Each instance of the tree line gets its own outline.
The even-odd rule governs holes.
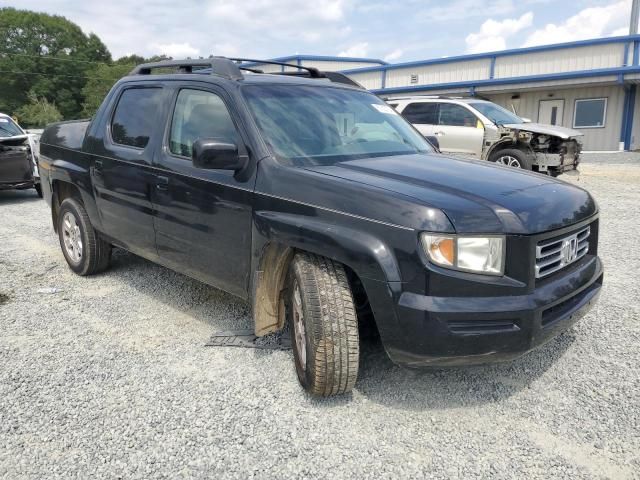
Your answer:
[[[118,79],[124,76],[137,64],[161,59],[166,57],[145,58],[134,55],[113,60],[109,50],[95,33],[85,34],[79,26],[61,16],[9,8],[0,8],[0,37],[6,40],[0,43],[0,112],[14,116],[24,127],[42,127],[49,123],[62,120],[89,117],[93,115],[109,90]]]

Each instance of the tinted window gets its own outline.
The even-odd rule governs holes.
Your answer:
[[[111,129],[113,141],[118,144],[142,148],[146,147],[154,127],[157,121],[161,103],[161,88],[136,88],[125,90],[120,98],[113,117]]]
[[[473,113],[467,109],[459,105],[443,103],[444,104],[440,104],[439,115],[439,125],[448,126],[460,126],[475,127],[477,123],[477,119]]]
[[[169,142],[170,151],[177,155],[191,157],[193,144],[197,139],[213,138],[238,144],[239,138],[231,117],[222,99],[217,95],[209,92],[185,89],[180,91],[176,104],[173,117]]]
[[[414,103],[407,105],[402,114],[410,123],[417,124],[429,124],[433,125],[437,124],[437,116],[438,104],[434,103]]]
[[[599,99],[590,99],[576,100],[575,106],[574,127],[580,127],[584,128],[589,127],[604,127],[606,112],[606,98],[601,98]]]
[[[0,137],[10,137],[15,136],[24,135],[24,133],[12,119],[8,117],[0,117]]]

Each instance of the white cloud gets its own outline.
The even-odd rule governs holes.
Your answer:
[[[193,47],[189,43],[185,42],[186,43],[175,43],[163,44],[155,43],[151,44],[151,48],[158,52],[160,54],[166,55],[177,59],[189,57],[196,57],[200,55],[199,49]]]
[[[365,42],[361,42],[351,46],[338,54],[338,56],[343,57],[366,57],[367,55],[369,43]]]
[[[404,50],[403,50],[399,48],[397,49],[396,49],[384,56],[384,60],[388,62],[391,62],[398,59],[404,54]]]
[[[533,12],[528,12],[517,18],[511,18],[500,21],[492,19],[486,20],[481,26],[478,32],[469,34],[465,39],[468,53],[476,53],[500,50],[506,49],[506,39],[511,36],[532,25],[533,19]]]
[[[623,35],[628,33],[629,16],[631,5],[631,0],[625,0],[601,7],[591,7],[583,10],[559,24],[550,23],[530,34],[522,46],[530,46],[566,42],[615,35]]]

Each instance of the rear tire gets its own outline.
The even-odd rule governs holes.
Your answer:
[[[41,184],[36,184],[35,183],[34,188],[36,191],[39,198],[43,198],[43,194],[41,186]]]
[[[355,306],[345,270],[340,264],[320,256],[299,252],[294,258],[290,268],[285,296],[285,306],[290,325],[291,339],[297,376],[302,386],[310,393],[317,396],[330,396],[342,394],[352,390],[357,378],[359,363],[359,347],[358,324]]]
[[[70,268],[79,275],[84,276],[94,274],[104,270],[108,267],[111,254],[111,245],[102,239],[93,228],[85,209],[77,199],[67,198],[61,204],[58,216],[58,229],[59,239],[63,254]]]
[[[526,152],[518,149],[503,149],[491,154],[490,161],[507,166],[528,170],[532,170],[532,160]]]

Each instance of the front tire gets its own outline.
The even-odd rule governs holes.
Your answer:
[[[58,231],[60,244],[65,258],[70,268],[79,275],[84,276],[94,274],[104,270],[108,267],[111,254],[111,245],[99,237],[98,233],[93,229],[86,211],[80,202],[72,198],[67,198],[61,204],[58,216]]]
[[[298,253],[294,258],[290,267],[285,300],[286,312],[290,323],[291,341],[293,346],[295,367],[300,384],[311,394],[324,397],[342,394],[351,391],[357,379],[359,363],[359,344],[357,316],[351,291],[343,266],[329,259],[312,254]]]
[[[518,149],[503,149],[491,154],[490,161],[507,166],[528,170],[532,170],[532,160],[526,152]]]

